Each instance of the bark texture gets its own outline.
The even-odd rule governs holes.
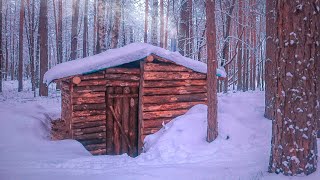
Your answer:
[[[43,82],[43,77],[45,73],[48,69],[48,5],[47,7],[48,3],[47,0],[41,0],[40,3],[40,7],[39,24],[40,40],[40,44],[39,44],[41,49],[40,50],[40,84],[39,95],[42,96],[48,96],[48,87]]]
[[[215,1],[210,0],[206,0],[206,14],[207,32],[206,30],[207,36],[207,58],[208,56],[207,64],[208,68],[207,75],[207,80],[208,94],[207,92],[208,100],[208,119],[207,140],[209,142],[213,142],[211,141],[215,140],[218,135],[217,109],[217,80],[216,73],[217,65],[216,38],[215,11]]]
[[[106,43],[106,26],[105,22],[106,0],[98,0],[98,25],[97,29],[98,29],[97,41],[96,52],[97,54],[107,50]]]
[[[275,106],[276,112],[272,127],[272,139],[269,172],[282,173],[285,175],[310,174],[316,171],[317,163],[317,140],[316,138],[317,124],[316,114],[319,109],[316,98],[316,64],[319,59],[319,10],[320,2],[317,0],[304,1],[278,0],[276,3],[276,9],[277,13],[276,20],[276,36],[277,40],[276,45],[277,47],[275,55],[275,69],[277,81],[276,91]]]

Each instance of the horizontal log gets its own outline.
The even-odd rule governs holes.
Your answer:
[[[144,70],[147,71],[165,72],[193,72],[193,70],[186,68],[186,67],[174,64],[162,64],[164,63],[159,64],[155,63],[146,63],[144,67]]]
[[[151,88],[160,87],[172,87],[189,86],[205,86],[207,84],[206,80],[179,80],[175,81],[171,80],[172,81],[144,81],[144,87],[153,87]]]
[[[142,99],[143,104],[160,104],[178,102],[191,102],[206,101],[207,99],[207,94],[205,93],[201,93],[199,94],[181,95],[166,95],[148,96],[143,96]]]
[[[105,92],[75,92],[71,95],[74,97],[82,97],[86,98],[99,97],[105,97]]]
[[[106,153],[106,149],[100,149],[91,151],[89,152],[93,155],[105,155]]]
[[[102,104],[87,104],[73,105],[73,110],[77,111],[92,110],[105,110],[106,108],[106,104],[104,103],[100,103]]]
[[[134,81],[123,81],[111,80],[107,80],[106,85],[107,86],[112,86],[127,87],[137,87],[139,86],[139,82],[137,81],[138,82]]]
[[[161,128],[163,123],[165,124],[169,123],[172,119],[173,118],[158,118],[160,119],[156,119],[144,120],[142,123],[142,127],[145,128]]]
[[[95,133],[99,133],[104,132],[106,131],[106,127],[104,126],[101,126],[97,127],[86,128],[78,129],[73,129],[74,135],[90,134]]]
[[[96,121],[105,121],[106,119],[106,115],[95,115],[97,116],[93,116],[79,117],[73,117],[72,119],[72,123],[84,122],[85,120],[85,122]]]
[[[85,147],[88,151],[92,151],[102,149],[106,149],[106,144],[104,143],[102,144],[94,144],[86,145]]]
[[[110,69],[106,69],[106,73],[122,74],[131,74],[140,75],[140,69],[136,68],[108,68]]]
[[[142,110],[145,112],[152,111],[163,111],[168,110],[185,109],[189,109],[195,105],[200,104],[206,104],[206,102],[204,101],[199,101],[197,102],[178,102],[174,103],[158,104],[143,104]]]
[[[105,126],[106,122],[107,121],[93,121],[89,122],[74,122],[72,125],[72,129],[78,129],[87,128],[94,127]]]
[[[166,59],[157,55],[153,54],[152,55],[156,60],[166,63],[175,64],[177,64],[172,61],[168,59]]]
[[[153,134],[159,131],[161,128],[143,128],[142,134],[144,135],[148,135]]]
[[[100,133],[94,133],[90,134],[76,135],[73,136],[75,140],[82,140],[97,139],[105,139],[106,137],[106,133],[104,132]]]
[[[196,72],[145,72],[144,75],[144,79],[147,80],[178,80],[195,79],[206,79],[206,74],[204,74]]]
[[[105,77],[105,79],[110,80],[117,80],[132,81],[139,81],[140,79],[140,75],[124,74],[106,74]]]
[[[182,109],[180,110],[161,111],[145,112],[143,112],[143,119],[145,120],[149,119],[166,118],[174,118],[181,115],[185,114],[188,110],[189,109]]]
[[[73,117],[82,117],[89,116],[102,115],[106,115],[106,111],[105,109],[103,110],[91,110],[75,111],[73,113]]]
[[[106,90],[106,88],[105,83],[104,85],[96,86],[74,86],[74,87],[73,91],[76,92],[80,93],[91,92],[105,92]]]
[[[107,94],[108,98],[137,98],[138,96],[138,94],[108,94],[108,96]]]
[[[101,144],[106,142],[106,139],[94,139],[90,140],[78,140],[83,146],[87,146],[93,144]]]
[[[92,80],[82,81],[78,84],[74,86],[94,86],[105,85],[107,81],[108,80],[102,79],[95,79],[97,80]]]
[[[144,95],[176,95],[189,94],[206,93],[207,91],[207,90],[206,86],[188,86],[190,87],[184,86],[186,87],[172,87],[154,88],[144,88],[144,92],[143,90]]]
[[[80,77],[77,76],[72,78],[72,82],[75,84],[78,84],[82,81]]]
[[[105,76],[104,73],[96,73],[92,74],[84,75],[80,76],[81,80],[85,81],[86,80],[93,80],[100,79],[104,79]]]
[[[72,102],[74,105],[85,104],[97,104],[104,103],[105,101],[105,97],[74,97],[76,98],[72,98]]]

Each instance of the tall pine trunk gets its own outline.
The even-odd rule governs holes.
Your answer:
[[[83,53],[82,57],[87,57],[88,55],[88,51],[87,46],[88,48],[88,1],[85,1],[84,12],[84,24],[83,29],[84,27],[83,32]]]
[[[104,50],[105,52],[107,48],[106,45],[106,26],[105,22],[106,4],[106,0],[98,0],[98,21],[97,32],[97,41],[96,52],[97,54],[103,52]]]
[[[158,8],[159,10],[158,0],[153,0],[152,12],[151,29],[151,44],[157,46],[158,46],[158,27],[159,17]]]
[[[114,21],[112,28],[111,37],[111,48],[117,48],[119,40],[119,31],[120,27],[121,13],[121,2],[120,0],[116,0],[115,7],[113,9],[115,10]]]
[[[42,96],[48,96],[48,87],[43,82],[43,77],[45,73],[48,69],[48,5],[47,7],[48,3],[47,0],[41,0],[40,3],[40,8],[39,23],[40,43],[40,68],[40,84],[39,95]]]
[[[278,173],[282,173],[285,175],[310,174],[316,171],[317,165],[317,140],[316,136],[317,126],[316,114],[320,107],[317,107],[316,86],[317,69],[316,64],[319,59],[319,24],[320,12],[315,12],[320,5],[319,0],[311,0],[307,3],[301,4],[297,1],[285,0],[278,0],[276,3],[276,39],[277,39],[275,55],[275,68],[277,82],[275,104],[276,114],[272,126],[272,139],[269,172]]]
[[[211,142],[217,138],[218,134],[217,110],[217,81],[216,72],[218,63],[217,59],[216,44],[216,35],[215,12],[215,1],[210,0],[206,0],[206,20],[207,28],[206,32],[207,40],[207,70],[207,76],[208,98],[208,112],[207,116],[208,120],[207,137],[207,142]]]
[[[23,37],[24,31],[24,0],[21,0],[20,11],[20,17],[19,34],[19,55],[18,72],[18,92],[21,92],[23,89],[23,45],[24,47],[23,42],[24,35]]]
[[[144,43],[147,43],[148,41],[148,24],[149,10],[149,4],[148,0],[145,0],[145,22],[144,26],[145,24],[144,31]]]
[[[73,0],[72,11],[72,21],[71,38],[71,51],[70,56],[71,60],[73,60],[77,58],[77,53],[78,35],[78,28],[79,10],[79,0]]]

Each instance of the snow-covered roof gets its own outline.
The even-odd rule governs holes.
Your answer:
[[[172,52],[165,49],[148,44],[144,43],[132,43],[121,48],[108,50],[105,52],[92,56],[67,62],[62,63],[55,66],[45,73],[44,78],[44,83],[48,84],[54,80],[71,76],[87,73],[113,67],[132,62],[142,59],[152,54],[159,56],[191,69],[197,72],[206,73],[207,71],[207,66],[205,63],[188,58],[183,56],[177,52]],[[219,68],[217,71],[217,76],[225,77],[226,75],[225,71]]]

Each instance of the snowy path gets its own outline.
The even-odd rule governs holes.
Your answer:
[[[60,110],[60,103],[59,96],[55,94],[48,98],[33,98],[30,92],[17,93],[13,82],[5,82],[5,92],[0,95],[0,180],[28,180],[73,179],[77,180],[116,179],[197,179],[236,180],[281,179],[297,179],[320,180],[320,170],[308,177],[300,177],[290,178],[279,175],[272,175],[267,172],[270,149],[271,122],[263,117],[264,105],[262,92],[235,93],[219,96],[219,138],[211,144],[206,143],[205,139],[206,131],[206,107],[201,105],[195,107],[185,115],[178,118],[173,122],[167,125],[166,129],[148,137],[147,146],[148,151],[136,158],[131,158],[125,155],[117,156],[91,156],[78,142],[71,140],[58,141],[54,142],[48,140],[48,117],[55,118],[59,116]]]

